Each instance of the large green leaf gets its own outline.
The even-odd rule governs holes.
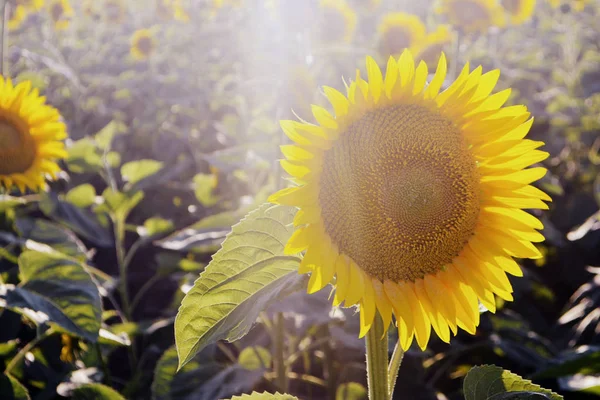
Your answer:
[[[246,394],[239,396],[234,396],[229,400],[298,400],[298,398],[294,396],[288,394],[284,394],[278,393],[273,394],[265,392],[263,393],[254,392],[250,394]]]
[[[21,237],[25,240],[30,240],[50,246],[57,251],[69,256],[74,257],[82,261],[86,260],[86,254],[87,250],[82,242],[71,231],[64,229],[61,225],[41,219],[19,218],[15,223]],[[26,244],[25,242],[26,247],[31,247]]]
[[[50,322],[58,325],[64,329],[89,341],[95,342],[98,338],[101,322],[101,302],[98,290],[87,271],[78,261],[58,252],[42,252],[27,250],[22,253],[19,258],[19,267],[21,278],[21,284],[9,291],[6,296],[7,306],[21,312],[38,323]]]
[[[30,397],[28,393],[26,388],[16,379],[10,375],[2,374],[0,377],[0,399],[5,400],[30,400]]]
[[[184,365],[208,344],[223,339],[230,341],[237,340],[248,332],[260,312],[285,289],[293,286],[298,279],[296,272],[300,262],[299,258],[282,254],[285,244],[293,232],[292,222],[295,208],[264,204],[233,227],[220,249],[183,300],[175,322],[175,335],[180,367]]]
[[[465,378],[463,385],[465,400],[499,400],[504,399],[519,400],[543,398],[554,400],[561,400],[562,396],[541,387],[509,371],[493,365],[484,365],[475,367],[470,370]]]
[[[66,194],[65,199],[76,206],[81,208],[85,208],[89,207],[94,204],[96,196],[96,192],[94,187],[91,184],[87,183],[78,186],[72,189]]]
[[[126,399],[113,389],[107,386],[101,384],[95,383],[90,384],[85,384],[73,390],[71,397],[74,400],[124,400]]]

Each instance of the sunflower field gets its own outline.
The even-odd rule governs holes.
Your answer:
[[[0,0],[0,399],[302,400],[307,399],[526,400],[594,399],[600,391],[600,0]]]

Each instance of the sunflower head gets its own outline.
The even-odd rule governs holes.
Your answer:
[[[122,0],[107,0],[104,5],[104,15],[107,21],[117,24],[123,22],[127,13],[126,7]]]
[[[15,30],[21,27],[24,21],[27,19],[28,13],[27,9],[21,5],[17,5],[9,8],[9,17],[7,25],[9,30]]]
[[[366,335],[378,311],[387,327],[395,315],[403,348],[407,349],[415,338],[421,349],[427,346],[432,329],[446,343],[459,327],[473,334],[479,322],[478,302],[495,312],[495,296],[512,301],[512,288],[506,274],[522,275],[513,257],[536,258],[542,256],[532,242],[542,242],[541,223],[522,209],[547,207],[548,195],[530,185],[545,174],[545,168],[525,168],[545,159],[549,154],[535,149],[544,143],[524,139],[533,121],[525,106],[502,107],[510,95],[510,89],[491,95],[499,76],[497,69],[484,74],[481,67],[471,70],[467,64],[453,83],[440,93],[447,69],[445,56],[441,55],[435,75],[427,85],[428,67],[424,61],[415,66],[411,53],[407,50],[397,59],[389,57],[385,77],[373,59],[367,58],[367,81],[357,72],[345,95],[330,87],[323,88],[335,115],[321,107],[311,106],[317,123],[282,121],[282,129],[295,144],[282,146],[285,159],[280,163],[297,186],[284,189],[269,197],[271,202],[299,207],[294,223],[297,227],[284,249],[289,255],[305,251],[299,272],[312,274],[307,288],[311,294],[333,281],[335,285],[334,305],[360,306],[361,335]]]
[[[149,29],[140,29],[135,31],[131,39],[131,47],[130,52],[133,57],[138,60],[145,60],[151,55],[154,50],[156,46],[156,41],[153,32]]]
[[[345,0],[321,0],[319,4],[319,10],[320,16],[323,22],[322,26],[321,39],[326,42],[336,43],[337,42],[350,42],[356,29],[357,19],[355,11],[349,6]]]
[[[495,0],[440,0],[440,5],[435,9],[436,13],[445,15],[449,23],[466,33],[485,33],[491,26],[503,26],[505,22],[502,6]]]
[[[515,25],[519,25],[524,23],[528,21],[532,16],[535,9],[536,0],[501,0],[502,6],[506,12],[509,20],[511,24]]]
[[[178,21],[185,22],[189,22],[190,18],[189,14],[187,12],[183,6],[181,0],[162,0],[157,3],[157,15],[164,20],[169,20],[174,19]]]
[[[54,24],[56,30],[63,30],[67,29],[74,14],[73,8],[71,6],[68,0],[51,0],[49,6],[49,10],[50,16]]]
[[[55,178],[60,169],[55,160],[66,157],[63,141],[66,137],[66,128],[57,110],[45,104],[45,99],[38,94],[37,89],[31,89],[31,83],[27,81],[14,85],[11,81],[0,76],[0,91],[3,95],[4,101],[0,102],[0,186],[10,190],[14,185],[22,192],[29,188],[35,191],[44,187],[46,175]]]
[[[574,10],[572,11],[580,12],[584,10],[586,5],[587,4],[591,3],[591,0],[548,0],[552,8],[556,8],[563,7],[567,10]]]
[[[386,14],[382,19],[378,27],[379,47],[379,53],[386,58],[391,55],[398,56],[406,49],[410,48],[424,39],[426,32],[425,26],[418,16],[400,12]]]
[[[417,61],[423,60],[429,68],[435,68],[439,60],[441,53],[449,47],[450,47],[454,39],[452,29],[447,25],[439,25],[434,32],[427,34],[422,41],[418,42],[411,48],[411,52],[414,54]]]

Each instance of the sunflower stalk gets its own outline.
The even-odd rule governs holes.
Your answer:
[[[388,366],[388,373],[389,399],[393,399],[393,394],[400,366],[402,362],[404,355],[404,351],[401,346],[399,337],[393,352],[392,357]]]
[[[366,360],[369,400],[389,400],[388,379],[388,340],[381,316],[377,311],[373,325],[365,337],[366,345]]]

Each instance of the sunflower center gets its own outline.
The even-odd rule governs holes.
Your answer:
[[[36,153],[36,146],[34,140],[30,135],[24,134],[11,122],[5,119],[0,119],[0,175],[6,175],[16,173],[22,173],[28,170],[33,163]]]
[[[58,3],[56,3],[52,5],[50,12],[53,21],[58,21],[62,18],[64,11],[62,4]]]
[[[502,0],[502,4],[503,8],[504,8],[512,14],[516,14],[519,12],[521,5],[522,0]]]
[[[422,106],[414,105],[396,105],[369,112],[346,129],[331,149],[325,152],[319,198],[325,229],[342,254],[349,256],[363,270],[376,277],[396,281],[413,281],[441,269],[458,255],[474,231],[479,213],[479,178],[475,162],[459,130],[448,119]]]
[[[381,50],[382,54],[389,54],[394,55],[399,54],[406,48],[410,47],[412,40],[412,35],[404,27],[400,26],[391,27],[384,33],[381,44],[382,48]]]
[[[459,1],[455,2],[450,11],[452,13],[452,17],[457,25],[465,27],[486,27],[489,23],[491,17],[487,8],[475,2],[466,0],[464,1]]]
[[[137,42],[137,47],[140,52],[145,55],[149,55],[151,52],[153,47],[153,43],[151,38],[146,36],[142,36]]]
[[[325,38],[333,42],[338,41],[343,41],[345,37],[347,30],[347,22],[345,17],[341,11],[335,8],[331,7],[324,7],[322,16],[324,23],[323,27]]]

